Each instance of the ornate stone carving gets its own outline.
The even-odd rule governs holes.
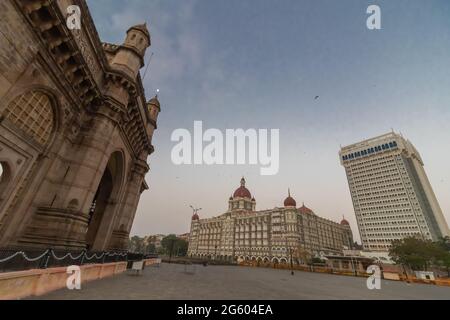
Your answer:
[[[99,80],[102,74],[102,70],[94,54],[90,44],[87,38],[83,29],[79,30],[72,30],[72,34],[80,50],[80,52],[87,64],[98,86],[99,84]]]

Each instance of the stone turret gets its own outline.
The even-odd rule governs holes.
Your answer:
[[[147,104],[147,107],[149,112],[150,120],[154,122],[155,128],[156,130],[156,127],[158,116],[161,110],[160,105],[157,94],[156,96],[149,100]]]
[[[123,44],[119,48],[115,56],[112,60],[112,66],[128,74],[133,79],[135,79],[139,71],[144,65],[145,50],[151,46],[151,41],[150,34],[147,28],[146,24],[132,26],[127,32],[127,36]]]

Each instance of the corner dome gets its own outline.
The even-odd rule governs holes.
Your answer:
[[[160,103],[158,99],[158,98],[157,94],[156,96],[149,100],[148,103],[149,105],[153,105],[157,107],[159,110],[160,108]]]
[[[342,225],[349,226],[350,225],[348,221],[347,221],[344,217],[340,223]]]
[[[131,31],[132,30],[137,30],[143,33],[144,33],[147,38],[149,43],[151,42],[150,35],[150,33],[147,27],[147,24],[145,23],[143,24],[141,24],[135,25],[131,27],[127,30],[127,33]]]
[[[301,207],[297,210],[302,214],[314,214],[314,213],[311,209],[307,207],[303,204],[302,207]]]

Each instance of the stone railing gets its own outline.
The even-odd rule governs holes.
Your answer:
[[[39,269],[33,269],[31,270],[0,273],[0,300],[20,299],[31,296],[40,296],[49,293],[49,292],[67,287],[67,279],[71,275],[67,273],[67,267],[55,267],[57,268]],[[125,272],[127,268],[127,261],[100,264],[79,265],[81,273],[81,284],[91,281],[105,278]]]

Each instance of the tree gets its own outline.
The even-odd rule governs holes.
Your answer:
[[[415,237],[407,237],[401,240],[394,240],[390,249],[389,254],[396,263],[409,266],[412,270],[427,270],[429,266],[438,264],[439,257],[442,257],[442,248],[436,243],[429,240],[425,240]]]
[[[438,248],[437,257],[437,264],[445,268],[449,278],[450,276],[450,237],[446,236],[446,237],[440,239],[437,243]]]
[[[445,250],[450,251],[450,236],[444,236],[446,237],[441,237],[438,242],[439,242],[439,243]]]
[[[188,242],[184,240],[179,238],[176,235],[172,234],[163,238],[161,242],[161,245],[164,250],[164,253],[168,255],[173,255],[184,256],[187,254],[188,246]]]
[[[144,238],[140,238],[139,236],[133,236],[129,241],[129,251],[137,253],[143,253],[145,249]]]
[[[315,264],[324,264],[325,262],[325,261],[318,257],[313,257],[310,262],[310,263],[314,265]]]
[[[296,258],[299,263],[306,264],[311,260],[311,255],[309,251],[305,249],[300,245],[294,250],[294,255],[293,253],[294,258]]]
[[[175,244],[178,238],[174,234],[170,234],[162,239],[161,241],[161,245],[164,250],[164,253],[169,255],[174,252]]]
[[[148,243],[147,247],[146,248],[146,253],[156,253],[156,248],[154,244],[155,243]]]
[[[176,252],[178,256],[185,256],[187,255],[188,247],[188,242],[182,239],[178,239],[176,249],[177,247]]]

